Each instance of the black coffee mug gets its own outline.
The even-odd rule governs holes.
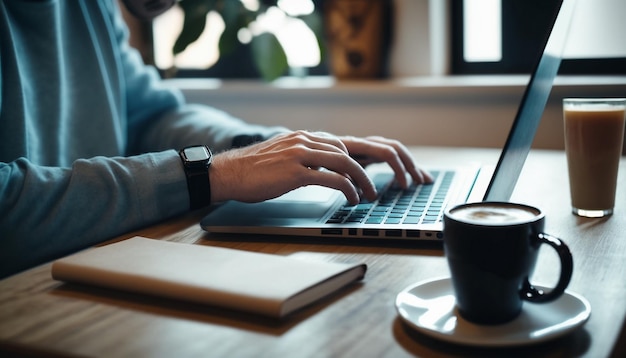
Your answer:
[[[544,233],[545,216],[539,209],[526,205],[501,202],[481,202],[460,205],[446,210],[444,217],[444,249],[451,273],[451,279],[456,299],[457,308],[461,316],[469,321],[480,324],[498,324],[507,322],[517,317],[521,312],[523,302],[543,303],[555,300],[563,294],[570,281],[573,269],[573,260],[570,252],[564,241]],[[561,274],[556,287],[548,292],[536,289],[528,280],[536,265],[539,249],[542,244],[547,244],[557,251],[561,264]]]

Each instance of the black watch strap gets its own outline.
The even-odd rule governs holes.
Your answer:
[[[184,166],[188,188],[190,203],[190,209],[195,210],[209,205],[211,201],[211,192],[209,176],[209,169],[212,159],[212,154],[208,146],[192,146],[182,149],[179,153]]]

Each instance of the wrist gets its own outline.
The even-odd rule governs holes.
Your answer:
[[[233,181],[235,177],[227,175],[229,170],[228,166],[224,165],[224,158],[227,152],[225,152],[213,157],[212,163],[208,171],[209,180],[211,187],[211,203],[217,203],[232,199],[232,196],[228,195],[229,188],[233,186],[232,180]],[[230,182],[227,178],[230,178]]]

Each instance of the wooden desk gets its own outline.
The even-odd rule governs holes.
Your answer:
[[[249,357],[319,357],[342,356],[350,357],[457,356],[579,356],[600,357],[624,353],[625,337],[619,337],[626,312],[626,159],[622,159],[615,214],[607,219],[582,219],[570,214],[565,158],[563,152],[532,151],[512,200],[538,206],[547,213],[547,232],[562,238],[569,244],[575,260],[575,270],[569,289],[585,296],[592,304],[592,316],[584,327],[565,337],[539,345],[522,348],[490,350],[455,346],[436,341],[414,332],[399,320],[393,303],[398,292],[417,281],[449,275],[441,248],[427,245],[411,247],[365,246],[344,244],[338,245],[308,241],[281,242],[245,241],[207,236],[197,225],[204,212],[196,212],[125,236],[142,235],[152,238],[280,254],[292,254],[339,261],[362,261],[368,264],[369,270],[363,282],[298,313],[283,323],[214,308],[101,289],[63,284],[50,279],[50,263],[0,281],[0,349],[36,355],[137,356],[183,357],[188,356]],[[433,163],[475,160],[495,163],[498,153],[494,150],[413,148],[420,163]],[[545,252],[535,280],[550,283],[558,275],[556,261]]]

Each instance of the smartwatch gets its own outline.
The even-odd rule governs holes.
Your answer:
[[[212,153],[206,144],[186,147],[178,152],[182,160],[186,176],[188,187],[190,202],[190,209],[194,210],[209,205],[211,201],[211,191],[208,171],[212,161]]]

